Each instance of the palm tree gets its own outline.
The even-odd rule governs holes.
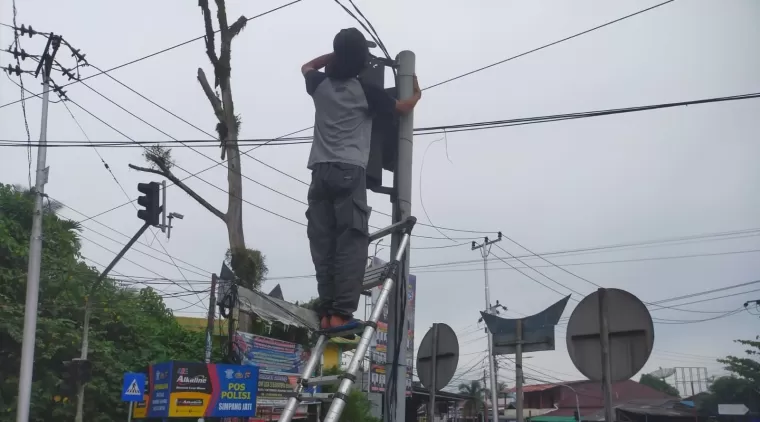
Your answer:
[[[477,415],[479,409],[481,409],[484,404],[484,399],[487,393],[487,389],[484,388],[479,380],[473,380],[468,383],[461,383],[458,387],[459,393],[471,398],[469,399],[465,405],[465,412],[468,417],[472,417]]]
[[[497,395],[498,398],[503,397],[504,399],[504,408],[506,411],[507,405],[507,391],[509,387],[508,386],[506,382],[498,382],[498,386]]]

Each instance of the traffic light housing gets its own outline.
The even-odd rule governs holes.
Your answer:
[[[137,216],[148,224],[156,227],[159,223],[159,216],[161,209],[159,197],[160,189],[160,185],[155,182],[148,183],[138,183],[138,191],[145,195],[140,196],[137,201],[139,205],[145,208],[137,211]]]
[[[390,193],[388,188],[382,186],[382,173],[383,169],[393,172],[395,168],[398,145],[398,116],[392,115],[378,114],[373,117],[370,152],[368,163],[366,169],[366,181],[368,189],[378,193]],[[389,64],[386,59],[373,57],[360,75],[362,82],[384,89],[392,98],[397,98],[397,91],[395,87],[389,88],[384,88],[385,80],[384,76],[386,68]]]
[[[88,360],[82,359],[74,359],[73,362],[75,362],[76,367],[77,379],[79,383],[84,384],[89,383],[92,378],[92,362]]]
[[[63,361],[64,368],[61,377],[61,382],[59,385],[59,394],[53,398],[57,402],[65,401],[65,399],[76,397],[78,390],[78,383],[77,364],[73,361]]]

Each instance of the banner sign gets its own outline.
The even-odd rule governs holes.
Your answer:
[[[255,415],[259,370],[254,366],[248,366],[171,361],[150,366],[149,381],[150,385],[146,413],[148,418],[183,417],[242,417]]]
[[[384,392],[386,382],[385,365],[387,361],[388,327],[388,304],[386,303],[378,321],[375,339],[371,350],[370,387],[370,392]],[[411,396],[414,361],[414,329],[416,294],[416,275],[409,274],[406,289],[407,296],[406,313],[408,328],[406,339],[407,396]],[[371,289],[371,295],[373,303],[377,303],[382,286]],[[385,262],[377,258],[373,258],[371,268],[385,265]]]
[[[239,331],[236,332],[235,341],[243,365],[256,365],[262,370],[285,373],[289,373],[300,374],[305,364],[309,357],[309,352],[305,351],[301,345],[289,342],[256,335]]]
[[[297,384],[299,376],[291,374],[267,371],[261,370],[259,377],[257,403],[259,407],[264,406],[270,406],[274,407],[286,405],[288,400],[287,394],[293,392]],[[304,392],[309,393],[313,393],[318,392],[317,386],[312,386],[305,389]],[[303,401],[304,405],[309,401]]]
[[[257,402],[259,406],[286,406],[288,399],[285,393],[293,393],[297,380],[310,356],[309,352],[304,350],[302,346],[294,343],[238,331],[235,336],[235,343],[243,365],[254,365],[260,368],[258,387],[258,398]],[[319,392],[319,386],[311,386],[303,391],[309,393]]]

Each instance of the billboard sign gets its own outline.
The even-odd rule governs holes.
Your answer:
[[[294,343],[238,331],[235,336],[235,345],[243,365],[253,365],[257,366],[262,370],[285,373],[289,373],[300,374],[309,357],[309,352],[305,351],[302,346]]]
[[[257,367],[249,366],[173,361],[151,365],[149,376],[150,383],[146,414],[148,418],[185,417],[243,417],[255,415],[259,371]]]
[[[235,338],[235,344],[243,365],[254,365],[260,368],[258,387],[258,406],[286,406],[288,399],[287,394],[292,393],[296,386],[297,380],[310,356],[309,352],[304,350],[302,346],[291,342],[251,334],[243,332],[237,332]],[[319,392],[319,386],[311,386],[304,391],[308,393],[314,393]]]
[[[388,304],[386,303],[378,321],[376,333],[370,355],[371,360],[370,375],[370,392],[384,392],[386,381],[385,366],[387,361],[388,329]],[[406,313],[408,329],[406,340],[407,397],[411,395],[414,363],[414,329],[416,294],[416,275],[409,274],[406,288],[407,296]],[[371,289],[372,300],[375,304],[379,297],[382,285]],[[374,257],[370,268],[386,265],[386,262]]]

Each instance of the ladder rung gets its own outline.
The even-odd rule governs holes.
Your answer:
[[[367,325],[364,321],[357,321],[353,323],[343,331],[333,331],[327,332],[328,331],[323,331],[320,333],[329,338],[337,337],[341,337],[355,335],[361,335]]]
[[[332,375],[328,376],[322,376],[310,378],[307,383],[309,386],[318,385],[330,385],[340,383],[342,378],[338,375]]]
[[[416,223],[416,217],[411,216],[406,218],[406,219],[381,229],[375,232],[370,234],[369,241],[372,242],[376,240],[384,237],[394,232],[399,231],[405,229],[411,229]]]
[[[305,401],[303,400],[313,399],[325,401],[329,401],[333,399],[334,395],[333,393],[301,393],[298,398],[299,398],[299,401]]]

